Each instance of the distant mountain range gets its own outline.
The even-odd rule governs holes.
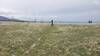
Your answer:
[[[2,16],[0,16],[0,21],[9,21],[9,18]]]
[[[14,21],[14,22],[37,22],[38,23],[39,22],[39,23],[50,23],[51,21],[49,20],[48,21],[42,21],[41,20],[40,21],[38,20],[36,21],[35,19],[34,21],[28,21],[28,20],[25,21],[25,20],[19,19],[19,18],[14,18],[14,17],[6,17],[6,16],[0,16],[0,21]],[[77,19],[77,20],[73,20],[71,19],[70,20],[68,19],[67,21],[65,18],[64,20],[58,20],[58,19],[56,19],[54,20],[55,23],[88,23],[89,19],[86,20],[86,19],[85,20],[82,19],[82,20],[79,20]],[[100,20],[92,20],[93,21],[93,23],[100,23]],[[71,20],[72,20],[72,21]]]
[[[27,21],[17,19],[15,18],[9,18],[4,16],[0,16],[0,21],[12,21],[21,22],[25,22]]]

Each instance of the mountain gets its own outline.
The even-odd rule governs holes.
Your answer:
[[[3,16],[0,16],[0,21],[9,21],[20,22],[26,22],[28,21],[20,20],[15,18],[11,18]]]
[[[9,18],[2,16],[0,16],[0,21],[9,21]]]

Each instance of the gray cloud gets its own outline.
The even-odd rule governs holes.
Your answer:
[[[61,16],[73,18],[73,17],[80,18],[87,18],[91,16],[96,18],[100,18],[100,1],[98,0],[0,0],[0,14],[3,15],[1,14],[5,15],[9,15],[20,16],[56,16],[61,17]]]

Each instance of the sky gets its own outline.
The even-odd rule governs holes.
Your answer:
[[[15,17],[19,19],[26,20],[30,20],[30,21],[35,19],[40,20],[49,20],[53,19],[57,21],[85,21],[89,20],[100,21],[100,0],[0,0],[0,15],[8,16],[11,17]]]

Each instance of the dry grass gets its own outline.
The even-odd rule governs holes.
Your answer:
[[[100,25],[56,25],[52,27],[48,24],[40,24],[24,23],[14,23],[13,25],[13,21],[12,23],[4,24],[4,23],[0,25],[0,56],[100,56]]]

